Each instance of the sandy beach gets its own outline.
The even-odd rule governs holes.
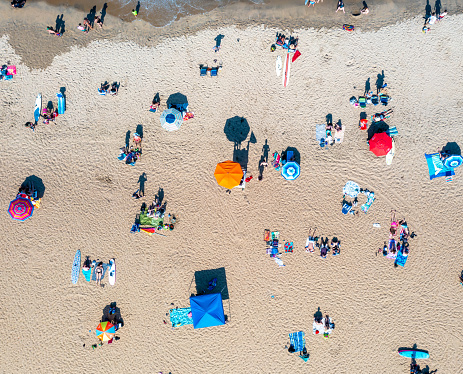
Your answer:
[[[75,29],[84,12],[37,3],[11,13],[8,4],[0,4],[3,19],[0,23],[1,64],[17,65],[17,74],[12,81],[0,81],[0,175],[1,237],[0,328],[3,332],[0,373],[79,373],[90,371],[121,373],[350,373],[409,373],[410,360],[397,355],[397,348],[417,346],[430,352],[430,358],[418,363],[430,373],[463,373],[463,345],[459,245],[462,239],[463,168],[457,168],[452,183],[441,177],[430,181],[424,154],[436,152],[451,141],[462,145],[463,100],[459,93],[463,75],[461,40],[463,17],[449,6],[461,6],[452,0],[447,6],[450,15],[423,34],[423,14],[395,23],[373,16],[373,28],[364,17],[354,32],[343,32],[344,15],[339,17],[338,27],[312,27],[293,30],[299,37],[300,57],[292,64],[290,83],[285,89],[275,73],[275,59],[282,51],[269,52],[276,33],[287,30],[268,25],[224,22],[223,9],[181,20],[161,30],[140,19],[129,24],[108,14],[103,29],[84,34]],[[163,323],[171,306],[188,307],[195,272],[224,267],[229,298],[224,303],[227,325],[202,329],[185,326],[174,329]],[[361,111],[370,116],[385,107],[353,108],[348,99],[363,94],[368,77],[373,90],[378,74],[384,74],[394,113],[386,122],[397,127],[396,153],[391,167],[369,151],[366,132],[357,128]],[[234,158],[234,146],[224,130],[228,119],[244,117],[250,128],[240,146],[247,158],[247,171],[254,176],[243,191],[235,189],[230,195],[213,179],[216,163]],[[149,204],[162,187],[168,211],[178,217],[175,229],[162,236],[129,233],[142,202]],[[377,252],[388,239],[391,208],[397,210],[417,236],[410,240],[410,256],[403,269]],[[76,249],[93,259],[117,259],[117,284],[111,287],[106,276],[101,288],[81,277],[76,285],[71,284],[71,267]],[[6,210],[22,182],[33,174],[42,180],[45,188],[41,206],[26,222],[13,221]],[[162,111],[170,95],[184,94],[196,118],[186,121],[177,132],[168,132],[160,126],[160,114],[147,111],[155,93],[160,92]],[[271,153],[293,147],[300,153],[301,175],[296,181],[286,181],[270,166],[264,170],[262,182],[257,180],[259,162],[266,143]],[[34,99],[41,92],[45,106],[63,86],[66,92],[66,112],[52,124],[38,124],[34,133],[23,124],[33,119]],[[343,185],[351,179],[377,195],[368,213],[355,216],[341,214]],[[116,302],[124,321],[116,342],[92,350],[91,345],[98,342],[94,331],[109,303]],[[324,259],[304,251],[308,229],[316,227],[318,234],[342,240],[341,255]],[[133,134],[141,124],[143,131],[143,156],[133,167],[116,159],[129,131]],[[328,115],[345,126],[344,142],[321,148],[315,138],[316,124],[324,124]],[[281,240],[294,242],[294,252],[282,254],[285,267],[280,267],[265,253],[264,230],[280,231]],[[310,360],[306,363],[284,349],[289,332],[304,331]],[[336,327],[329,340],[312,334],[312,321],[318,308],[335,320]],[[62,38],[47,35],[46,26],[64,12],[67,30]],[[97,89],[103,81],[120,81],[119,93],[116,97],[98,95]],[[141,174],[146,173],[145,197],[137,201],[131,198]],[[223,66],[216,77],[200,77],[199,64]],[[212,52],[216,35],[224,35],[219,53]]]

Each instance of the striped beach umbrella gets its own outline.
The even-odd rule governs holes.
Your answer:
[[[463,163],[463,160],[462,156],[458,155],[450,155],[449,157],[445,159],[444,164],[445,167],[450,168],[455,168],[459,166]]]
[[[115,330],[115,326],[109,322],[101,322],[98,326],[96,330],[96,335],[102,342],[106,342],[110,340],[114,337],[116,331]]]
[[[22,197],[19,197],[10,202],[8,212],[12,218],[18,220],[23,221],[32,216],[34,210],[34,206],[30,200]]]
[[[176,109],[172,108],[166,110],[162,113],[160,117],[161,125],[164,128],[169,131],[174,131],[179,129],[183,121],[183,118],[181,112]]]
[[[300,168],[299,164],[293,161],[289,162],[287,162],[282,168],[281,175],[287,180],[295,180],[300,174]]]

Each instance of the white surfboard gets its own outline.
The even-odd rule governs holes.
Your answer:
[[[116,268],[115,259],[111,259],[109,262],[110,266],[108,278],[109,284],[113,286],[115,284],[116,278]]]
[[[291,62],[291,54],[289,53],[287,53],[284,59],[284,66],[283,71],[284,73],[282,79],[283,86],[286,87],[289,83],[290,74]]]
[[[392,138],[392,147],[391,149],[386,156],[386,163],[387,165],[391,165],[393,160],[393,158],[395,154],[395,145],[394,138]]]
[[[281,73],[282,69],[282,60],[281,56],[278,56],[276,60],[276,73],[277,77],[279,77]]]
[[[41,94],[38,94],[36,98],[34,112],[34,119],[36,123],[39,121],[41,113],[42,102],[42,98]]]

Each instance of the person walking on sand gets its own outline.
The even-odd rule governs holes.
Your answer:
[[[338,3],[336,12],[338,12],[338,10],[342,10],[343,12],[344,13],[345,13],[343,0],[338,0]]]

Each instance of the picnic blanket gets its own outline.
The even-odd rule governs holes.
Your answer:
[[[344,124],[341,129],[342,130],[335,130],[334,133],[335,143],[342,143],[344,138],[345,126]]]
[[[361,210],[366,214],[368,211],[373,202],[374,202],[375,198],[374,192],[369,192],[369,194],[363,193],[367,195],[367,202],[361,206]]]
[[[107,269],[110,267],[110,264],[104,264],[104,263],[102,264],[103,270],[102,274],[101,279],[103,279]],[[92,281],[96,281],[96,275],[95,271],[96,269],[96,265],[93,269],[92,274]]]
[[[186,308],[170,309],[170,320],[173,328],[174,327],[179,327],[181,326],[193,324],[193,320],[191,316],[190,318],[188,315],[191,311],[190,307]]]
[[[405,264],[408,258],[408,256],[404,256],[401,251],[398,251],[396,261],[395,259],[395,264],[399,265],[400,266],[404,267]]]
[[[161,221],[162,223],[164,219],[159,217],[148,217],[147,214],[147,210],[143,212],[140,212],[139,221],[139,225],[142,226],[156,227],[158,226]]]
[[[298,331],[300,332],[290,333],[289,336],[290,340],[290,344],[293,345],[295,352],[302,352],[305,347],[305,335],[303,331]]]

